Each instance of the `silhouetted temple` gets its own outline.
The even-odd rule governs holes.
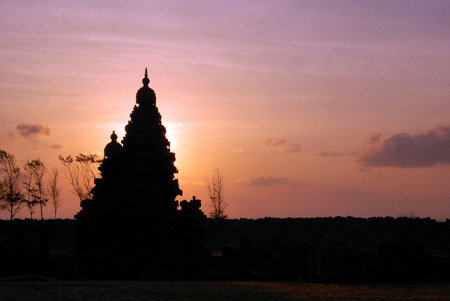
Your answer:
[[[174,174],[178,172],[174,165],[175,155],[170,149],[170,143],[165,136],[166,130],[161,121],[161,116],[156,105],[155,91],[149,87],[149,80],[146,68],[142,86],[136,93],[136,103],[125,128],[126,132],[121,144],[117,142],[117,136],[114,131],[111,136],[111,142],[107,144],[104,150],[104,158],[100,168],[101,178],[96,179],[92,198],[81,202],[82,209],[76,216],[79,226],[80,258],[85,274],[95,277],[128,278],[147,278],[162,279],[170,277],[179,277],[181,273],[195,274],[195,258],[201,255],[203,249],[201,231],[201,226],[205,216],[200,209],[200,200],[182,201],[179,207],[175,198],[182,194]]]

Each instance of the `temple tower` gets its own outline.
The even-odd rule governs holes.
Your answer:
[[[165,136],[166,130],[161,121],[161,116],[156,105],[156,99],[155,92],[149,86],[150,81],[146,69],[145,76],[142,81],[144,85],[138,91],[136,95],[136,104],[130,116],[131,118],[125,128],[126,134],[122,141],[124,151],[124,155],[128,171],[126,174],[126,185],[129,189],[129,193],[136,202],[148,210],[155,211],[173,211],[178,208],[174,202],[176,196],[182,195],[182,191],[179,189],[178,180],[174,178],[174,174],[179,172],[174,165],[175,158],[175,154],[170,151],[170,143]]]
[[[104,159],[100,166],[101,178],[95,179],[95,186],[92,192],[94,198],[80,202],[82,209],[76,216],[79,225],[80,241],[80,253],[85,267],[93,276],[112,275],[116,272],[134,274],[138,277],[160,275],[165,272],[172,273],[176,269],[175,256],[197,253],[202,250],[201,225],[205,216],[200,209],[201,203],[194,197],[191,202],[183,201],[180,208],[175,198],[183,194],[174,175],[178,172],[174,164],[176,155],[170,150],[170,143],[166,137],[166,130],[161,121],[161,116],[156,105],[156,96],[154,90],[149,87],[150,80],[146,68],[142,87],[137,91],[136,102],[125,129],[126,133],[120,145],[114,131],[111,136],[111,142],[107,144],[104,150]],[[171,265],[172,272],[164,268]]]
[[[150,88],[148,74],[146,69],[142,87],[137,91],[135,104],[128,123],[125,128],[126,134],[122,141],[123,146],[118,143],[115,133],[111,136],[112,141],[105,147],[105,156],[101,168],[102,178],[96,180],[96,186],[93,191],[93,201],[104,199],[106,194],[108,199],[119,197],[129,199],[133,204],[131,210],[142,211],[158,214],[176,212],[178,206],[174,199],[183,192],[179,189],[178,180],[173,177],[178,171],[174,165],[176,155],[170,151],[170,143],[165,136],[166,130],[161,121],[161,116],[156,105],[156,96],[154,90]],[[109,193],[114,190],[113,194]]]

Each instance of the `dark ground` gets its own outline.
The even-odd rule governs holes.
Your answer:
[[[203,226],[205,260],[201,264],[201,274],[196,280],[275,281],[298,280],[312,282],[348,283],[416,283],[431,282],[440,283],[450,281],[450,220],[440,222],[427,218],[423,219],[399,218],[370,218],[336,217],[334,218],[295,218],[282,219],[268,218],[253,220],[248,219],[230,220],[206,220]],[[14,220],[13,222],[0,220],[0,256],[4,259],[0,268],[0,278],[22,275],[44,275],[53,279],[74,280],[87,278],[80,274],[77,258],[77,226],[75,220]],[[188,279],[178,274],[166,280],[175,280]]]
[[[241,300],[250,301],[278,300],[282,301],[287,300],[449,300],[450,283],[430,284],[398,284],[394,285],[366,284],[325,284],[289,282],[155,282],[97,281],[23,281],[30,280],[18,277],[0,280],[0,300],[49,300],[74,301],[78,300],[89,301],[99,300],[103,301],[166,300],[230,300],[237,301]]]

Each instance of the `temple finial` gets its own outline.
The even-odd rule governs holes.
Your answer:
[[[118,137],[115,132],[114,130],[112,134],[110,137],[112,141],[116,141]]]
[[[148,77],[148,72],[146,67],[145,70],[145,76],[142,81],[144,85],[144,86],[148,86],[148,85],[150,81]]]

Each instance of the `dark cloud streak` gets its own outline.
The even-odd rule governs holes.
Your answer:
[[[347,154],[343,152],[333,151],[324,151],[316,153],[317,156],[326,157],[342,157],[347,156]]]
[[[249,179],[248,184],[248,185],[257,186],[272,186],[276,185],[285,184],[288,182],[288,179],[283,177],[257,177]]]
[[[298,182],[291,180],[290,179],[285,177],[266,176],[263,176],[259,177],[254,177],[241,182],[239,183],[242,184],[252,186],[258,186],[262,187],[273,186],[297,185],[299,184]]]
[[[56,150],[61,150],[65,148],[66,147],[62,144],[56,143],[54,143],[48,147],[51,149]]]

